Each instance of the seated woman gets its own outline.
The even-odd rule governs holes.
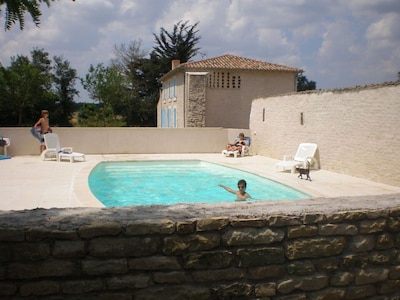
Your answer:
[[[248,145],[246,140],[245,137],[244,133],[240,133],[239,136],[239,140],[237,140],[233,143],[231,144],[227,144],[225,148],[228,151],[239,151],[240,154],[242,151],[242,147]]]

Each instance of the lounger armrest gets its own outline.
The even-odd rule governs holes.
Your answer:
[[[242,145],[242,147],[241,156],[244,157],[245,156],[245,152],[248,152],[249,150],[249,145]]]
[[[313,165],[315,161],[316,160],[312,157],[308,157],[304,160],[303,165],[304,169],[305,168],[309,167],[307,165],[307,161],[310,165],[310,167],[313,166]]]
[[[73,148],[71,147],[62,147],[60,152],[65,153],[72,153],[73,152]]]

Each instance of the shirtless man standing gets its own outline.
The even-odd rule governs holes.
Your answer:
[[[49,114],[47,110],[42,110],[41,113],[41,118],[33,125],[36,127],[41,127],[41,138],[40,153],[42,153],[46,148],[44,138],[44,134],[51,133],[52,131],[49,124],[49,117],[48,119]]]

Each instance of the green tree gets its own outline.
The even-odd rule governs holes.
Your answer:
[[[297,77],[297,90],[298,92],[302,91],[311,90],[315,90],[316,88],[316,82],[314,81],[310,81],[302,74]]]
[[[78,111],[77,116],[77,122],[76,126],[81,127],[101,127],[105,126],[112,127],[120,127],[125,125],[125,122],[122,117],[115,115],[111,107],[98,107],[98,105],[93,103],[84,103]]]
[[[5,6],[5,29],[8,30],[18,21],[20,25],[20,29],[23,30],[25,23],[25,14],[29,13],[35,25],[39,27],[40,21],[40,17],[42,14],[40,10],[40,3],[45,3],[49,8],[50,2],[54,2],[56,0],[0,0],[0,8]],[[0,9],[1,14],[2,9]]]
[[[11,109],[8,100],[9,89],[7,83],[8,71],[0,62],[0,117],[0,125],[7,126],[12,124],[10,117]]]
[[[114,107],[118,113],[125,115],[128,126],[134,126],[153,125],[153,122],[148,121],[153,118],[149,114],[149,106],[156,110],[156,106],[149,105],[148,99],[149,91],[148,80],[154,80],[154,78],[148,78],[149,69],[157,65],[149,65],[146,51],[142,50],[140,40],[131,42],[129,45],[123,44],[115,48],[114,53],[116,57],[112,60],[111,65],[115,68],[124,76],[127,83],[126,96],[125,101],[118,101]]]
[[[11,57],[11,64],[8,68],[0,67],[0,109],[3,116],[0,120],[0,125],[15,126],[31,126],[40,116],[40,112],[43,108],[49,110],[51,122],[52,126],[70,126],[70,120],[75,109],[74,96],[78,93],[74,86],[76,78],[76,71],[70,67],[68,62],[59,57],[54,57],[54,66],[49,58],[49,54],[42,49],[35,49],[31,51],[31,59],[26,56]]]
[[[160,31],[159,35],[154,34],[156,46],[153,49],[154,55],[158,57],[160,61],[159,62],[164,68],[163,74],[170,70],[170,64],[172,60],[177,59],[182,63],[187,62],[197,54],[200,48],[196,47],[200,40],[201,36],[197,36],[198,32],[196,29],[198,22],[193,25],[188,25],[188,21],[184,22],[180,21],[174,25],[172,32],[169,32],[162,27]]]
[[[14,119],[13,124],[11,125],[24,126],[31,126],[38,115],[38,111],[44,107],[51,109],[54,102],[54,94],[48,89],[50,77],[44,76],[38,68],[34,64],[30,62],[29,58],[25,56],[17,56],[17,58],[12,58],[11,65],[3,74],[5,75],[6,92],[8,101],[8,106],[11,111],[9,117]]]
[[[107,67],[102,64],[98,64],[95,68],[92,64],[89,68],[89,71],[81,81],[84,89],[88,91],[90,98],[97,102],[101,113],[100,118],[104,127],[113,126],[110,122],[110,119],[121,120],[121,118],[114,113],[114,106],[119,102],[126,102],[127,92],[128,87],[124,77],[115,67]]]
[[[75,89],[75,84],[77,77],[78,79],[76,70],[71,68],[69,60],[63,60],[63,57],[54,56],[54,64],[53,68],[54,72],[52,77],[53,81],[53,84],[57,98],[56,107],[52,114],[58,122],[57,121],[58,125],[63,126],[71,126],[70,122],[75,109],[74,96],[79,95],[79,91]]]

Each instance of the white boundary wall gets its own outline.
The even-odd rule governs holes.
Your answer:
[[[303,142],[317,143],[319,147],[320,168],[393,185],[400,186],[400,160],[398,156],[400,151],[400,82],[336,90],[323,90],[255,99],[253,103],[250,118],[250,129],[253,133],[252,153],[267,156],[273,158],[282,159],[284,154],[294,155],[299,144]],[[303,117],[303,126],[301,122],[301,113]]]
[[[222,151],[227,143],[233,141],[238,136],[239,132],[243,132],[247,135],[251,132],[247,129],[201,128],[179,128],[170,129],[134,127],[126,128],[107,127],[102,128],[94,127],[89,128],[79,127],[72,128],[64,127],[53,127],[53,131],[59,135],[61,147],[73,147],[74,151],[89,154],[126,154],[135,153],[144,154],[173,153],[217,153]],[[39,155],[39,142],[30,133],[30,128],[0,127],[0,136],[11,138],[11,145],[7,151],[10,156],[28,155]],[[3,149],[0,147],[0,154],[3,154]]]

